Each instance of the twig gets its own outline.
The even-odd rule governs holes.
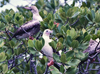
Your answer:
[[[31,65],[34,70],[35,74],[37,74],[37,71],[35,63],[34,65],[35,61],[32,60],[30,61],[31,63],[30,67]]]
[[[71,26],[75,24],[79,21],[79,17],[74,23],[69,26]]]
[[[88,71],[95,70],[99,71],[98,70],[100,69],[88,69]]]
[[[47,64],[46,69],[44,73],[44,74],[48,74],[48,72],[49,66]]]
[[[16,24],[13,25],[15,29],[17,29],[19,28],[14,25]]]
[[[0,36],[0,38],[5,39],[7,38],[5,37]]]
[[[96,50],[100,42],[100,41],[99,41],[95,49],[95,53],[96,51]]]
[[[9,33],[14,34],[14,33],[8,30]]]
[[[100,74],[100,67],[99,70],[97,74]]]
[[[91,59],[92,59],[97,56],[100,52],[98,53],[97,53],[91,57],[91,56],[88,57]]]
[[[35,65],[34,62],[36,62],[32,60],[33,56],[33,54],[30,54],[30,72],[32,73],[33,72],[32,69],[33,67],[35,74],[37,74],[37,70]]]
[[[69,18],[67,18],[67,22],[66,20],[65,25],[68,23]]]
[[[12,38],[8,33],[5,27],[5,31],[9,38],[10,41]]]

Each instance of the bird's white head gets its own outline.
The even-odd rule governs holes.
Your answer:
[[[39,13],[37,7],[35,6],[32,6],[28,7],[22,7],[24,8],[31,11],[33,13]]]
[[[33,20],[43,21],[42,17],[39,15],[39,12],[36,6],[31,6],[29,7],[22,7],[24,8],[31,11],[33,14]]]
[[[47,36],[51,36],[49,35],[53,33],[53,30],[47,29],[43,32],[43,35]]]

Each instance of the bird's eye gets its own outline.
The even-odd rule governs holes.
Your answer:
[[[48,31],[49,30],[45,31],[48,32]]]

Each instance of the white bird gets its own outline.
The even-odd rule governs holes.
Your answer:
[[[24,24],[20,27],[19,27],[10,40],[15,37],[15,38],[19,39],[23,38],[27,38],[30,37],[28,38],[33,39],[32,36],[36,34],[40,31],[40,21],[43,21],[42,17],[39,15],[39,12],[36,6],[33,6],[29,7],[22,7],[29,10],[33,13],[33,20],[30,21]]]
[[[42,49],[43,54],[46,55],[49,61],[48,66],[50,66],[54,64],[53,54],[53,50],[51,46],[48,44],[53,40],[49,38],[50,34],[54,32],[53,31],[49,29],[46,29],[43,33],[43,37],[42,35],[43,39],[44,37],[45,43]]]

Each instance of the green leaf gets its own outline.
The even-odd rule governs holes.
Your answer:
[[[65,26],[61,26],[61,30],[60,30],[62,34],[66,34],[66,27]]]
[[[71,67],[67,69],[66,74],[76,74],[77,67]]]
[[[95,15],[95,21],[96,23],[100,23],[100,16],[99,18],[100,14],[100,13],[96,12]]]
[[[8,67],[7,64],[4,64],[2,65],[3,71],[4,74],[8,71]]]
[[[2,61],[6,60],[6,57],[4,52],[1,52],[0,55],[0,62],[4,62]]]
[[[62,23],[62,20],[60,19],[54,19],[57,21],[55,22]]]
[[[63,43],[64,39],[62,38],[63,37],[59,38],[58,42],[59,42]]]
[[[62,52],[61,57],[60,59],[62,63],[65,63],[66,61],[66,56],[64,52],[63,54]]]
[[[43,74],[43,71],[40,66],[37,66],[37,70],[38,74]]]
[[[45,65],[45,59],[43,58],[40,60],[41,64]]]
[[[73,40],[71,44],[71,47],[76,48],[78,47],[79,43],[77,40]]]
[[[64,73],[65,69],[64,71],[64,66],[62,64],[60,67],[60,72]]]
[[[14,41],[10,40],[12,41],[9,41],[10,48],[11,46],[12,48],[16,45]]]
[[[3,47],[4,45],[4,41],[2,40],[0,40],[0,47]]]
[[[15,54],[16,55],[20,55],[18,54],[25,52],[20,48],[14,50]]]
[[[44,43],[45,43],[43,38],[40,40],[36,40],[35,43],[35,47],[38,51],[42,51],[41,50],[44,45]]]
[[[33,40],[28,40],[28,47],[34,47]]]
[[[72,40],[71,36],[67,36],[67,40],[66,41],[67,45],[71,46]]]
[[[64,49],[63,48],[63,44],[60,42],[58,42],[57,45],[57,51]]]
[[[75,54],[76,57],[82,61],[86,60],[89,55],[88,53],[84,53],[79,51],[79,52]]]
[[[24,17],[18,13],[16,13],[14,19],[15,23],[18,24],[22,25],[24,20]]]
[[[92,36],[88,35],[84,37],[86,38],[83,40],[88,41],[92,38],[90,37]]]
[[[8,15],[6,15],[5,18],[6,21],[9,22],[12,20],[12,17]]]
[[[54,60],[58,61],[56,62],[61,62],[59,56],[57,54],[53,53],[53,56]]]
[[[77,35],[77,34],[74,28],[71,28],[71,30],[67,30],[67,36],[71,36],[72,39],[76,37]]]
[[[68,58],[66,58],[67,62],[71,60],[74,56],[74,51],[70,51],[66,53],[66,57]]]
[[[93,20],[95,18],[95,14],[94,10],[91,10]]]
[[[78,65],[81,61],[78,59],[72,59],[68,62],[67,63],[68,65],[72,66],[76,67],[74,66],[78,66]]]
[[[13,69],[12,69],[14,73],[18,73],[20,71],[18,69],[14,67]]]
[[[73,16],[70,18],[74,18],[80,14],[80,12],[78,11],[76,12],[75,12]]]
[[[55,41],[53,41],[48,44],[55,49],[56,49],[57,46]]]

